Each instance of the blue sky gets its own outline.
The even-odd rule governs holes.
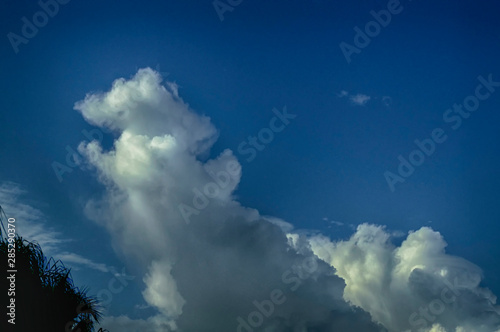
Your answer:
[[[26,228],[42,224],[44,232],[64,241],[51,248],[53,255],[70,254],[69,262],[77,283],[88,285],[96,292],[106,287],[113,274],[108,267],[121,271],[124,266],[135,278],[109,305],[108,314],[146,320],[163,307],[140,293],[146,288],[148,267],[137,268],[117,225],[84,213],[86,203],[109,195],[111,177],[103,182],[99,165],[84,162],[59,180],[53,169],[54,161],[66,165],[67,146],[77,152],[79,144],[86,139],[81,130],[103,130],[103,151],[112,151],[122,132],[136,128],[132,121],[127,128],[114,118],[102,122],[90,102],[79,111],[73,107],[87,95],[111,91],[112,82],[120,77],[131,81],[140,68],[152,68],[167,82],[175,83],[180,97],[196,115],[206,115],[219,135],[211,147],[195,157],[202,164],[229,149],[242,166],[242,174],[231,197],[243,206],[256,209],[261,216],[274,216],[292,224],[301,236],[312,237],[322,234],[334,241],[349,241],[357,226],[365,223],[385,226],[397,247],[407,238],[407,233],[427,226],[440,233],[448,244],[446,252],[477,264],[483,271],[482,286],[499,295],[498,239],[500,214],[498,135],[500,92],[481,88],[490,93],[455,131],[442,114],[476,93],[481,77],[500,83],[500,27],[498,21],[498,4],[492,1],[462,1],[455,3],[424,1],[401,1],[397,14],[392,14],[390,23],[347,61],[339,45],[343,42],[355,46],[355,26],[364,31],[366,23],[375,20],[369,11],[387,10],[389,1],[243,1],[219,16],[211,1],[73,1],[59,5],[59,10],[28,42],[14,46],[9,40],[9,32],[22,36],[23,16],[33,23],[33,15],[42,10],[38,2],[4,0],[0,6],[3,40],[0,44],[2,92],[0,119],[3,163],[0,171],[7,205],[16,213],[24,203],[41,213],[26,221]],[[403,183],[397,183],[392,192],[384,175],[387,171],[397,174],[400,154],[406,159],[417,147],[413,141],[429,139],[434,128],[442,128],[447,137]],[[284,108],[296,117],[248,162],[237,146],[259,133]],[[392,329],[369,308],[358,304],[374,321]],[[105,127],[117,121],[113,133]],[[460,325],[445,320],[446,328]],[[90,260],[77,263],[76,256]],[[175,312],[166,316],[175,320]]]

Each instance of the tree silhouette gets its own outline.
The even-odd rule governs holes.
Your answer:
[[[2,271],[0,285],[2,314],[1,318],[0,331],[67,332],[88,332],[95,331],[94,324],[99,322],[101,314],[96,298],[87,295],[87,288],[80,289],[73,284],[69,269],[64,266],[62,262],[56,261],[52,258],[47,259],[39,245],[16,236],[13,242],[15,249],[15,294],[15,325],[7,322],[10,318],[7,314],[11,296],[8,295],[10,283],[8,270],[13,269],[8,267],[8,249],[12,248],[6,238],[0,238],[0,255]],[[105,331],[99,328],[100,332]]]

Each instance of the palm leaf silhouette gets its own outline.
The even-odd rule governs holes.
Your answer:
[[[8,323],[4,316],[1,321],[1,331],[8,331],[13,329],[17,331],[58,332],[90,332],[95,331],[94,325],[99,322],[101,315],[100,308],[96,298],[87,295],[88,290],[84,288],[80,289],[74,285],[69,269],[60,261],[56,261],[52,258],[48,258],[44,255],[40,246],[36,243],[27,241],[20,237],[15,237],[14,243],[16,248],[15,263],[16,272],[15,286],[16,324],[14,325]],[[8,241],[4,238],[0,238],[0,257],[3,275],[0,282],[0,289],[9,290],[8,269]],[[10,301],[6,291],[2,291],[2,307],[6,308]],[[106,331],[101,328],[100,332]]]

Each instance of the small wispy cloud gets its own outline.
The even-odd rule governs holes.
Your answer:
[[[17,234],[30,242],[37,242],[41,247],[45,255],[53,257],[74,268],[83,267],[89,268],[103,272],[109,272],[109,268],[105,264],[96,263],[80,255],[66,251],[61,251],[63,244],[73,241],[70,239],[64,239],[62,233],[54,230],[52,227],[47,226],[47,219],[43,212],[37,208],[29,204],[21,202],[26,201],[23,197],[29,193],[18,184],[13,182],[4,182],[0,184],[0,203],[9,218],[12,217],[17,221],[22,222],[22,227],[16,228]]]
[[[15,230],[17,234],[31,241],[36,241],[47,252],[52,252],[55,250],[56,246],[68,241],[61,238],[61,234],[51,228],[46,226],[46,219],[43,213],[38,209],[30,205],[20,201],[20,197],[28,193],[17,184],[12,182],[4,182],[0,184],[0,204],[6,212],[8,217],[12,217],[22,222],[23,226]]]
[[[382,103],[387,107],[391,106],[392,102],[392,98],[389,96],[383,96],[382,99]]]
[[[343,97],[348,96],[348,92],[346,90],[342,90],[341,92],[337,94],[339,97]]]
[[[397,231],[393,231],[390,233],[393,238],[401,238],[405,236],[406,236],[407,233],[404,232],[399,230],[395,230]]]
[[[80,255],[74,253],[68,252],[64,252],[55,255],[54,258],[60,260],[65,264],[71,264],[77,269],[80,267],[84,267],[100,271],[106,273],[111,271],[105,264],[100,263],[96,263]]]
[[[378,97],[373,97],[363,93],[351,94],[347,91],[345,90],[341,90],[338,94],[337,92],[337,97],[342,98],[346,98],[350,101],[352,105],[359,106],[364,106],[371,100],[381,100],[382,104],[388,107],[392,104],[392,98],[389,96],[383,96],[382,98]]]
[[[339,226],[339,227],[346,226],[350,228],[355,230],[356,229],[356,225],[350,223],[346,223],[334,220],[331,220],[327,217],[323,217],[322,220],[329,223],[331,225],[327,228],[332,228],[331,224],[332,225]]]
[[[357,95],[353,95],[349,96],[349,98],[353,104],[360,106],[362,106],[366,105],[371,98],[370,96],[363,94],[355,94]]]
[[[339,226],[344,226],[344,223],[337,221],[331,221],[331,225],[332,224]]]
[[[146,309],[151,308],[151,306],[147,304],[136,304],[134,307],[135,309],[142,310]]]

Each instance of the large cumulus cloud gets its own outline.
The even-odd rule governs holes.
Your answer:
[[[362,308],[370,313],[374,320],[381,323],[390,331],[467,331],[496,331],[500,325],[500,307],[496,306],[496,298],[489,290],[479,286],[482,278],[481,271],[477,266],[461,258],[452,256],[445,253],[446,244],[441,235],[426,226],[409,234],[399,247],[392,245],[390,233],[380,226],[362,224],[349,240],[334,243],[321,235],[309,239],[314,252],[323,260],[336,268],[336,274],[345,280],[344,298],[351,303]]]
[[[107,93],[90,94],[74,106],[89,123],[99,127],[111,129],[117,137],[111,149],[105,150],[98,142],[82,143],[78,149],[95,171],[106,190],[103,198],[88,202],[86,209],[88,215],[106,228],[112,236],[114,249],[134,268],[137,275],[142,274],[144,300],[158,311],[156,315],[142,321],[124,316],[106,318],[105,323],[110,329],[126,331],[273,331],[392,331],[409,327],[409,317],[418,307],[434,299],[444,284],[444,278],[459,278],[461,295],[455,301],[457,308],[442,313],[437,320],[418,327],[436,330],[460,326],[466,330],[471,323],[488,329],[498,323],[493,295],[478,286],[479,270],[470,263],[444,254],[444,243],[439,235],[425,228],[411,234],[400,248],[391,247],[388,233],[376,226],[361,226],[350,241],[335,243],[326,238],[295,232],[293,226],[277,218],[263,216],[256,210],[242,206],[233,196],[242,174],[240,163],[229,149],[204,162],[219,134],[208,117],[195,112],[180,97],[174,83],[162,84],[160,75],[147,67],[128,80],[118,78]]]
[[[80,145],[79,150],[97,171],[100,180],[106,187],[106,195],[100,200],[89,202],[86,209],[89,215],[108,229],[112,235],[114,248],[131,262],[143,275],[145,301],[158,310],[158,315],[152,319],[134,322],[124,317],[107,318],[109,325],[141,326],[145,324],[160,331],[170,330],[195,331],[236,331],[242,319],[240,331],[257,326],[275,331],[342,328],[352,330],[378,331],[379,327],[372,322],[368,314],[347,304],[342,297],[344,283],[326,263],[317,260],[305,242],[300,250],[291,245],[286,232],[292,230],[292,226],[278,219],[261,216],[258,211],[241,206],[232,195],[240,179],[241,167],[230,149],[215,158],[201,163],[199,156],[207,153],[217,137],[217,132],[208,117],[196,114],[179,96],[174,83],[162,85],[160,76],[151,69],[142,69],[130,80],[120,79],[114,82],[109,92],[89,95],[75,106],[89,123],[114,130],[118,137],[109,151],[105,151],[96,141]],[[255,301],[265,306],[277,289],[281,291],[283,303],[276,304],[269,316],[251,314],[257,310]],[[304,272],[304,261],[308,257],[313,267]],[[206,185],[216,183],[215,177],[223,182],[215,188]],[[209,202],[199,201],[201,195],[209,196]]]

